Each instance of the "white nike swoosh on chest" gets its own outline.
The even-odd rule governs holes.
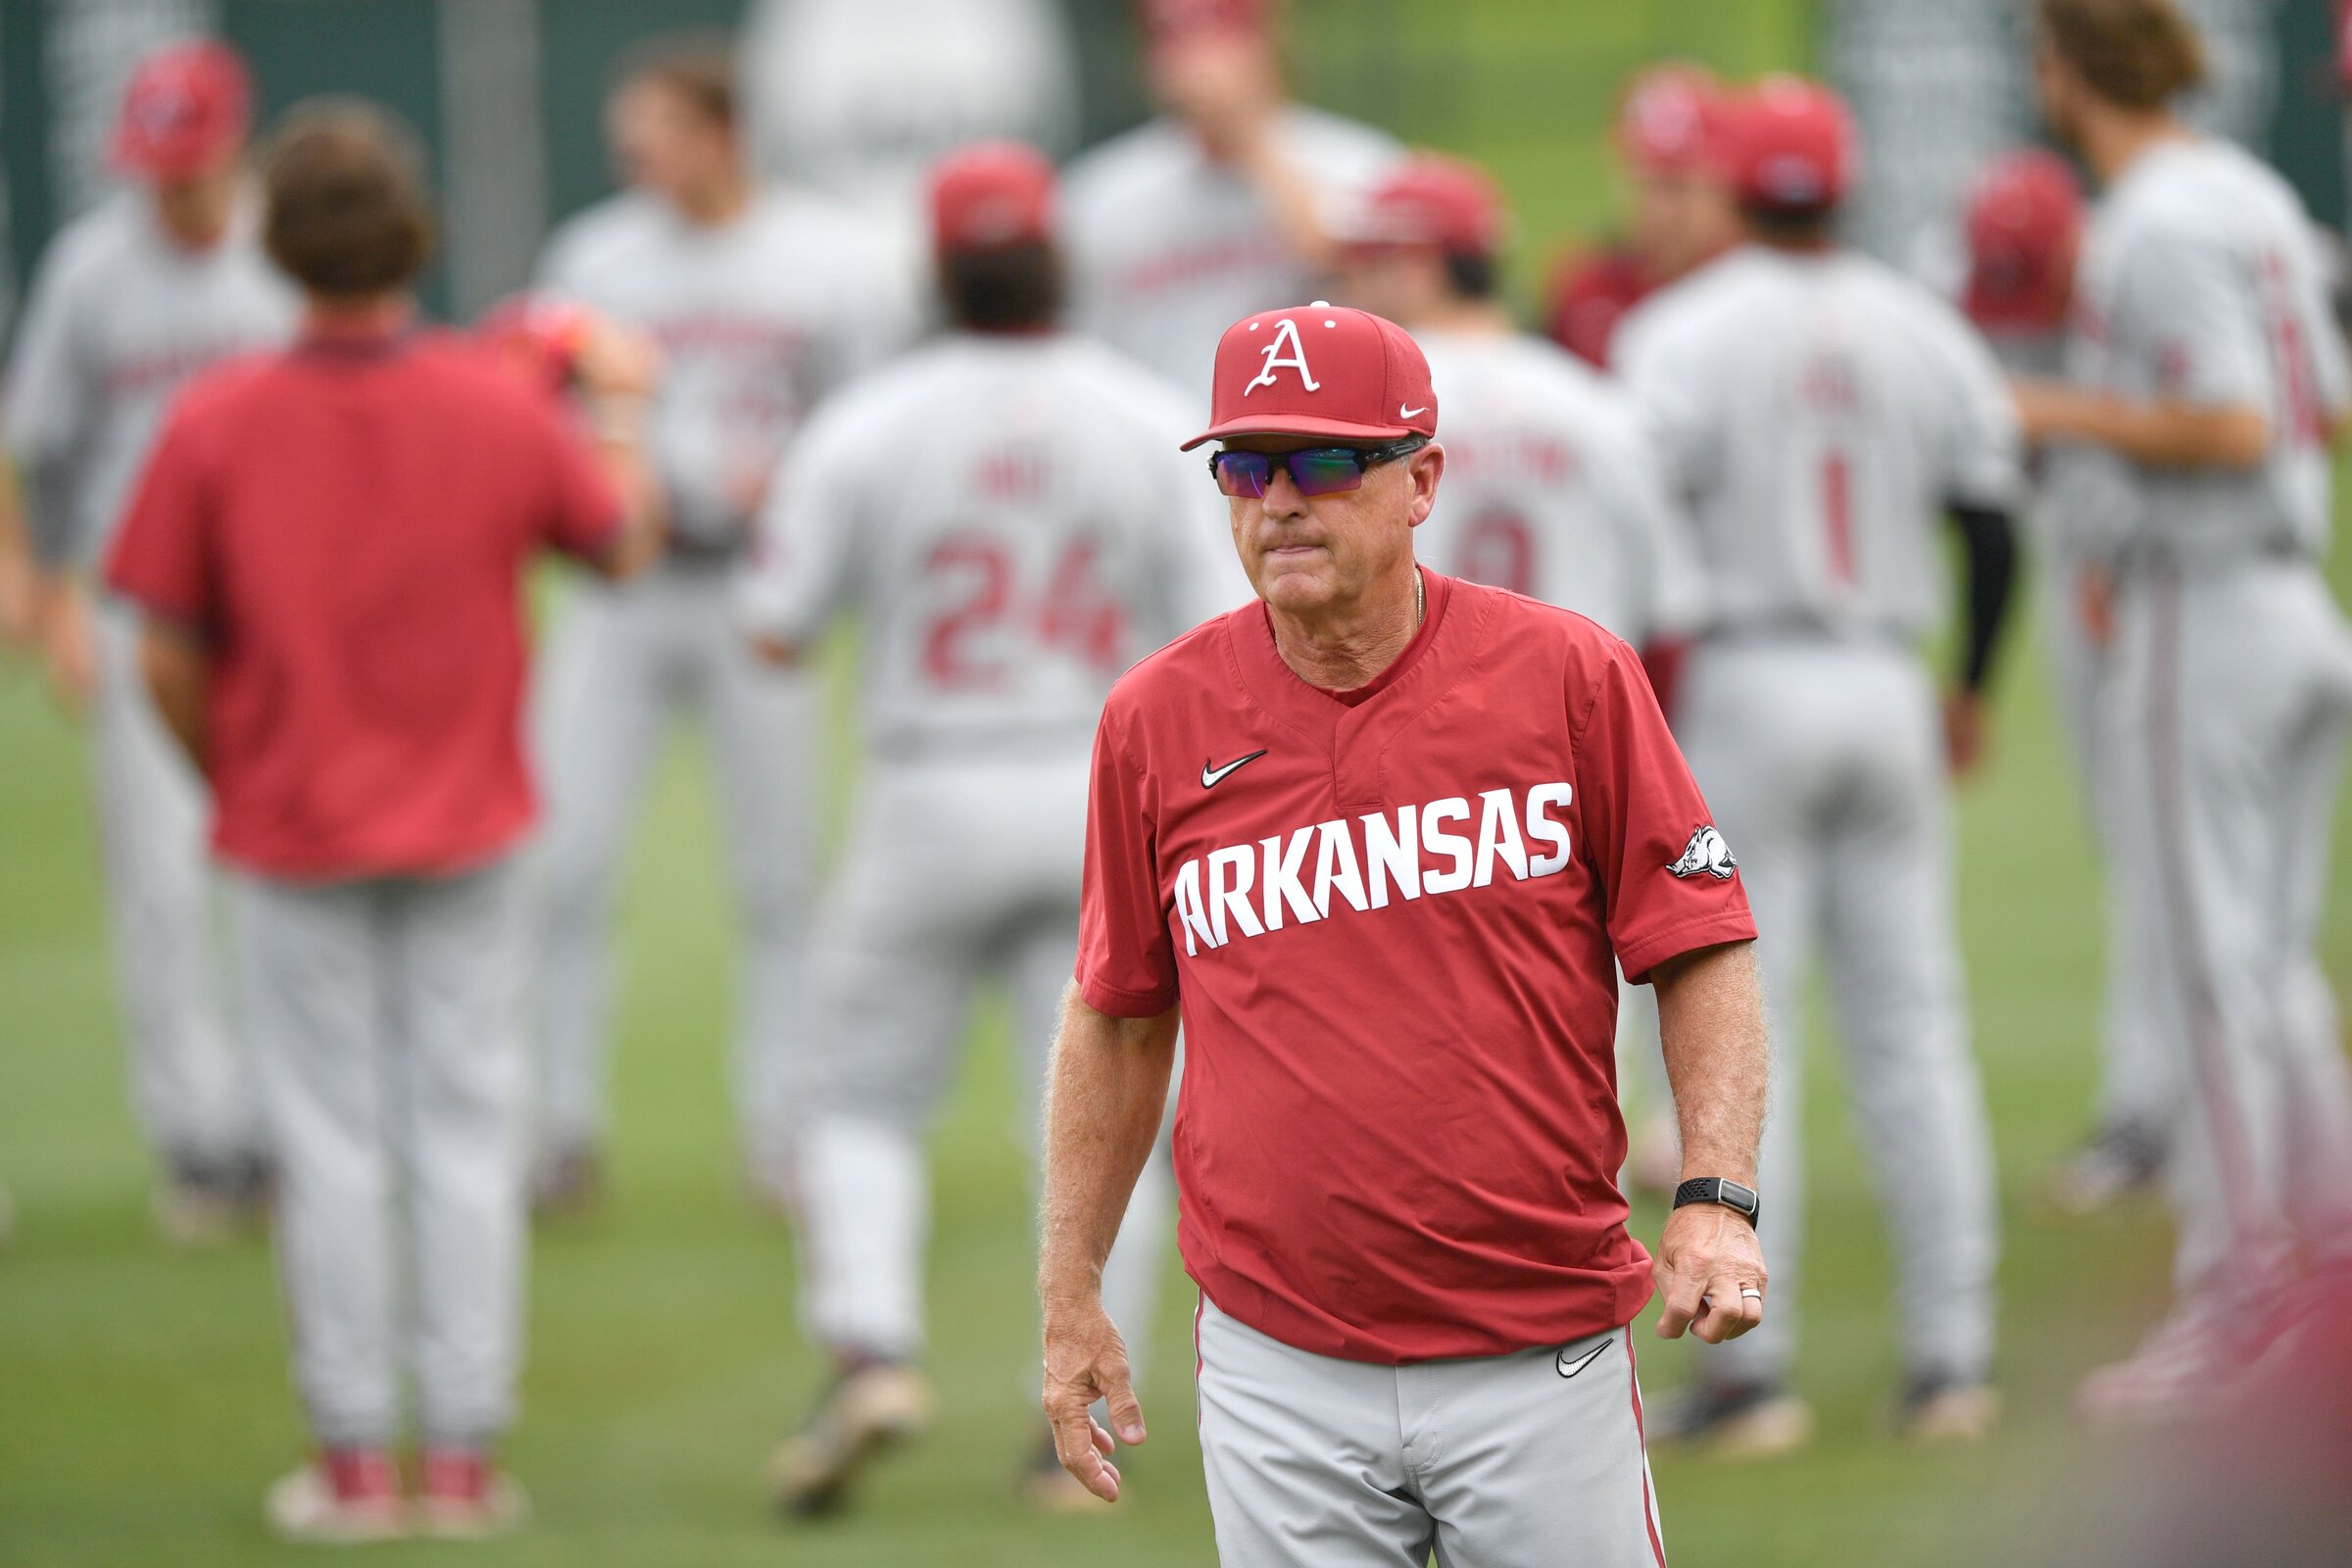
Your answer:
[[[1200,781],[1203,789],[1211,788],[1231,773],[1250,762],[1263,757],[1267,753],[1263,748],[1220,766],[1213,767],[1204,760]]]

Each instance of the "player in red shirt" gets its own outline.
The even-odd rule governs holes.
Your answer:
[[[109,584],[144,612],[142,662],[160,711],[211,785],[214,849],[237,875],[242,985],[279,1176],[279,1248],[300,1387],[318,1455],[271,1491],[268,1516],[279,1533],[313,1541],[490,1533],[519,1520],[520,1494],[492,1467],[492,1446],[511,1416],[524,1253],[522,1180],[526,1064],[516,1008],[515,851],[536,815],[519,718],[526,664],[521,573],[551,546],[614,573],[643,562],[648,532],[626,522],[612,480],[636,489],[627,398],[604,407],[607,473],[549,403],[471,342],[411,329],[409,284],[429,249],[429,205],[409,137],[366,110],[298,110],[270,163],[265,233],[272,258],[305,288],[308,318],[293,349],[232,362],[193,382],[170,416],[110,558]],[[392,1457],[404,1373],[414,1373],[422,1440],[421,1495],[410,1509]],[[598,368],[591,385],[641,402],[643,387]]]
[[[1717,161],[1724,115],[1723,89],[1711,74],[1698,67],[1671,63],[1647,70],[1629,83],[1616,127],[1615,144],[1633,184],[1634,201],[1629,231],[1623,238],[1593,250],[1575,249],[1559,259],[1549,283],[1546,330],[1555,341],[1597,367],[1606,368],[1617,322],[1641,301],[1729,248],[1740,237],[1736,212]]]
[[[1102,1497],[1119,1494],[1111,1438],[1086,1411],[1101,1396],[1123,1443],[1145,1438],[1119,1334],[1100,1304],[1100,1268],[1158,1122],[1180,1016],[1188,1045],[1175,1132],[1182,1253],[1203,1296],[1198,1326],[1200,1430],[1221,1554],[1229,1562],[1522,1558],[1528,1541],[1575,1539],[1583,1563],[1660,1563],[1628,1327],[1658,1282],[1667,1295],[1661,1333],[1723,1341],[1762,1319],[1764,1271],[1749,1219],[1766,1054],[1750,919],[1737,872],[1629,647],[1583,616],[1418,567],[1411,543],[1446,468],[1427,363],[1399,326],[1320,303],[1247,318],[1225,332],[1215,362],[1212,466],[1257,597],[1143,662],[1113,689],[1096,738],[1078,963],[1052,1067],[1042,1261],[1047,1407],[1064,1465]],[[1653,1261],[1627,1232],[1612,1045],[1619,967],[1657,988],[1690,1176]]]

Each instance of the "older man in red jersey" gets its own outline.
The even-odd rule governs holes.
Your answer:
[[[1226,331],[1215,364],[1212,468],[1257,598],[1144,661],[1113,690],[1097,736],[1079,961],[1051,1075],[1043,1248],[1046,1398],[1065,1466],[1106,1499],[1121,1490],[1110,1438],[1086,1412],[1102,1396],[1121,1442],[1145,1438],[1119,1334],[1100,1306],[1099,1270],[1159,1117],[1181,1011],[1188,1056],[1176,1129],[1183,1255],[1203,1296],[1199,1322],[1200,1430],[1221,1555],[1229,1562],[1518,1562],[1531,1540],[1575,1540],[1581,1562],[1661,1564],[1629,1328],[1658,1281],[1667,1298],[1660,1332],[1720,1342],[1761,1321],[1766,1276],[1751,1225],[1766,1053],[1750,919],[1737,870],[1627,645],[1580,615],[1420,568],[1412,547],[1446,467],[1427,363],[1403,329],[1376,316],[1320,304],[1249,317]],[[1655,1261],[1627,1232],[1612,1047],[1619,966],[1657,987],[1687,1175]]]

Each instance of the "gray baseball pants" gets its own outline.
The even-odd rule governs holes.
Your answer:
[[[808,1102],[798,1162],[806,1327],[821,1345],[900,1357],[915,1355],[924,1342],[922,1262],[930,1218],[924,1134],[966,1040],[975,991],[989,979],[1005,987],[1023,1090],[1017,1098],[1024,1145],[1036,1151],[1045,1075],[1062,995],[1074,972],[1088,778],[1084,754],[1039,760],[974,759],[876,764],[860,791],[860,812],[824,907],[814,951]],[[1146,1167],[1103,1276],[1104,1306],[1126,1337],[1140,1382],[1174,1196],[1164,1147]]]
[[[728,564],[718,559],[670,559],[625,586],[583,584],[565,608],[549,656],[535,715],[548,816],[533,894],[541,1064],[541,1136],[549,1145],[595,1143],[608,1121],[612,909],[614,881],[643,786],[674,714],[698,707],[709,721],[742,948],[736,1018],[737,1103],[754,1162],[782,1162],[795,1091],[791,1077],[806,1001],[806,934],[815,835],[814,755],[819,739],[819,696],[813,676],[767,667],[746,645],[731,615]]]
[[[280,1170],[277,1245],[293,1337],[295,1376],[316,1437],[326,1446],[386,1445],[401,1429],[403,1373],[414,1375],[418,1422],[428,1443],[483,1444],[512,1418],[525,1264],[523,1170],[527,1124],[527,1064],[520,1020],[518,871],[511,862],[447,880],[380,879],[309,886],[247,877],[239,886],[244,993]]]
[[[214,877],[207,839],[209,804],[204,785],[156,713],[140,668],[141,616],[135,607],[103,598],[98,607],[97,679],[90,719],[97,816],[127,1047],[127,1072],[133,1109],[152,1148],[167,1160],[214,1161],[255,1152],[262,1136],[256,1085],[244,1051],[224,1019]]]
[[[1630,1329],[1503,1355],[1392,1366],[1333,1359],[1292,1348],[1233,1319],[1203,1298],[1197,1323],[1200,1437],[1219,1556],[1226,1568],[1422,1568],[1434,1557],[1440,1568],[1664,1568],[1665,1556],[1642,1430],[1642,1408]]]
[[[2153,912],[2159,1004],[2148,1009],[2182,1086],[2168,1176],[2180,1223],[2177,1282],[2182,1293],[2267,1281],[2286,1252],[2352,1258],[2352,1095],[2334,1003],[2315,947],[2326,892],[2329,828],[2352,710],[2352,638],[2316,566],[2297,558],[2257,558],[2232,561],[2152,562],[2127,574],[2119,601],[2110,736],[2120,761],[2122,841],[2137,847],[2119,860]]]
[[[1735,857],[1754,913],[1772,1038],[1772,1078],[1758,1167],[1764,1209],[1759,1233],[1771,1276],[1772,1312],[1746,1336],[1700,1352],[1699,1375],[1731,1382],[1775,1382],[1788,1374],[1796,1342],[1804,1204],[1802,994],[1817,955],[1824,960],[1861,1139],[1877,1177],[1892,1232],[1901,1347],[1910,1374],[1973,1379],[1987,1375],[1992,1351],[1996,1213],[1988,1130],[1969,1037],[1951,889],[1946,768],[1935,685],[1918,658],[1894,644],[1797,637],[1712,640],[1694,652],[1687,674],[1679,738]]]
[[[2086,813],[2101,860],[2106,910],[2105,984],[2101,1020],[2098,1120],[2105,1127],[2129,1126],[2164,1134],[2177,1116],[2179,1093],[2172,1054],[2157,1040],[2158,1022],[2145,1015],[2159,987],[2150,967],[2151,944],[2147,908],[2134,895],[2132,880],[2123,862],[2141,850],[2121,836],[2118,766],[2104,710],[2103,688],[2109,677],[2110,652],[2093,644],[2080,610],[2084,564],[2081,555],[2053,548],[2040,591],[2043,635],[2061,725],[2074,760]]]

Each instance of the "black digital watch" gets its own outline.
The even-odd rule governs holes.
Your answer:
[[[1714,1203],[1729,1208],[1754,1226],[1760,1210],[1760,1195],[1752,1188],[1718,1176],[1684,1181],[1675,1191],[1672,1206],[1677,1208],[1695,1203]]]

